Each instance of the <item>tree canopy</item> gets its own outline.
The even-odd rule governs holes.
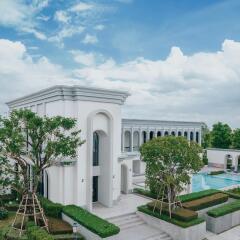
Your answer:
[[[183,137],[166,136],[168,137],[155,138],[150,141],[143,144],[140,149],[141,156],[144,162],[146,162],[146,183],[155,194],[158,194],[161,187],[165,184],[168,188],[168,194],[170,193],[171,202],[175,201],[176,197],[183,189],[186,185],[190,183],[190,174],[194,173],[199,171],[203,165],[200,155],[202,149],[198,144],[194,142],[190,142]]]
[[[22,173],[24,183],[27,187],[30,180],[27,172],[27,166],[32,165],[34,179],[30,179],[33,183],[33,191],[36,191],[42,171],[47,168],[53,165],[62,159],[68,158],[73,159],[77,156],[77,148],[85,142],[80,140],[80,130],[77,130],[76,120],[74,119],[59,116],[53,117],[41,117],[29,110],[23,109],[25,110],[13,110],[8,118],[0,118],[0,155],[1,157],[15,162]]]
[[[240,129],[236,129],[233,131],[232,142],[232,147],[235,149],[240,149]]]
[[[228,124],[224,124],[220,122],[219,122],[215,124],[214,123],[213,128],[211,134],[211,143],[212,147],[219,148],[226,148],[226,149],[231,147],[232,141],[232,131],[229,125]]]

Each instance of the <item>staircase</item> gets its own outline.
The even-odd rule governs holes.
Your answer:
[[[107,220],[114,224],[118,226],[122,230],[135,227],[136,226],[141,225],[146,223],[141,219],[140,220],[139,216],[134,213],[130,213],[130,214],[123,215],[116,217],[110,218]]]
[[[166,233],[158,229],[152,227],[148,225],[135,213],[131,213],[107,219],[110,222],[120,227],[121,230],[119,235],[117,239],[120,240],[126,240],[130,239],[141,240],[172,240],[172,238]]]

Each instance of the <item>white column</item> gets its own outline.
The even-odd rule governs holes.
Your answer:
[[[199,132],[199,145],[201,146],[202,141],[202,137],[201,130]]]
[[[131,128],[131,134],[130,147],[130,152],[133,152],[133,128]]]
[[[190,141],[190,135],[191,131],[189,130],[187,130],[188,134],[188,138],[187,136],[188,141]]]
[[[193,139],[196,143],[197,142],[196,139],[196,129],[194,129],[193,134]]]
[[[124,132],[125,134],[124,129],[122,129],[122,152],[126,151],[125,150],[124,148],[125,148],[124,144],[125,146],[124,142],[125,140],[125,136]]]
[[[142,132],[140,128],[138,132],[139,132],[139,148],[142,144]]]

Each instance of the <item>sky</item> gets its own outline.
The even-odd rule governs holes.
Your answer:
[[[203,0],[199,1],[191,0],[113,0],[0,0],[0,114],[5,114],[7,110],[6,102],[30,93],[58,84],[89,86],[129,91],[131,95],[127,100],[122,111],[123,117],[128,118],[170,120],[199,121],[205,122],[210,128],[213,123],[220,121],[228,123],[232,128],[240,128],[240,23],[240,0]]]

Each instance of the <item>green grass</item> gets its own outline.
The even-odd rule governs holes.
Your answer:
[[[179,219],[171,218],[167,215],[163,214],[160,215],[160,213],[156,211],[154,212],[151,210],[145,205],[142,206],[139,206],[138,209],[139,211],[144,213],[162,220],[173,224],[183,228],[187,228],[192,226],[197,225],[205,221],[201,218],[197,218],[187,222],[178,220]]]
[[[111,236],[119,233],[120,229],[115,225],[99,217],[80,207],[73,205],[68,205],[63,208],[63,213],[65,214],[80,224],[96,234],[103,238]]]
[[[207,212],[208,215],[215,218],[226,215],[227,214],[240,210],[240,200],[230,203],[224,205],[213,209]]]

